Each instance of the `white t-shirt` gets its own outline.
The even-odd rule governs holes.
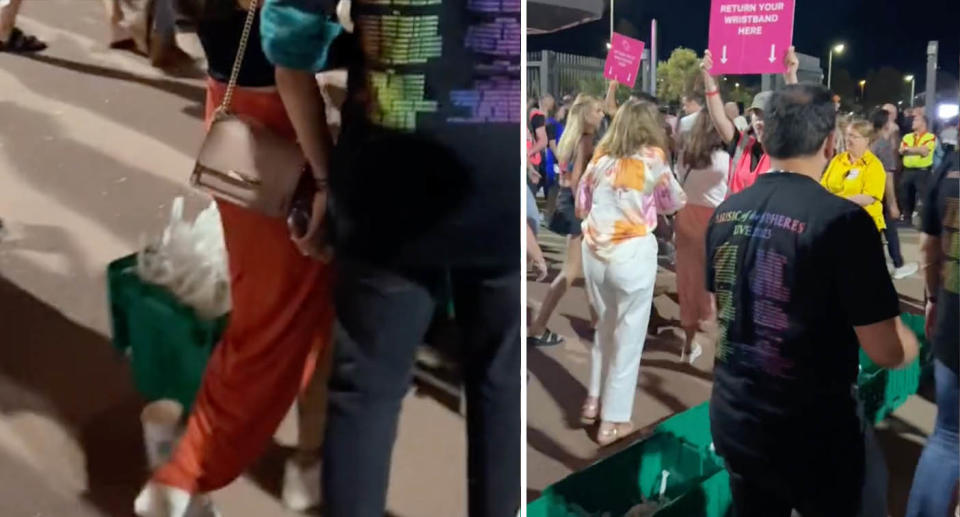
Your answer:
[[[678,134],[683,134],[689,132],[693,127],[697,119],[699,112],[682,117],[679,122]]]
[[[726,151],[717,149],[712,153],[712,164],[706,168],[689,170],[682,162],[682,155],[677,164],[677,176],[688,198],[688,204],[715,208],[723,202],[727,195],[730,163],[730,156]]]

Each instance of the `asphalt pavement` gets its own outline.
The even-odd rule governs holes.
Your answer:
[[[188,216],[194,215],[210,201],[189,188],[186,182],[201,140],[204,91],[202,79],[170,78],[149,66],[143,57],[106,48],[107,31],[101,0],[26,0],[18,26],[50,43],[48,51],[31,57],[0,53],[0,216],[7,227],[0,243],[0,453],[0,514],[4,517],[82,517],[131,515],[132,499],[147,476],[138,414],[144,402],[134,390],[127,361],[111,351],[104,268],[111,261],[134,251],[147,239],[161,233],[174,196],[185,196]],[[405,400],[393,461],[388,506],[392,516],[447,517],[465,514],[465,426],[461,416],[434,398],[412,392]],[[287,418],[263,460],[245,476],[214,495],[225,517],[290,516],[278,501],[284,462],[296,435],[293,418]],[[196,38],[181,34],[183,47],[197,56],[199,47]]]

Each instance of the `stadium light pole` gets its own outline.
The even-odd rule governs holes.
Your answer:
[[[827,88],[830,89],[832,85],[832,65],[833,57],[834,53],[838,54],[842,54],[846,46],[842,43],[836,45],[830,49],[828,61],[828,67]]]

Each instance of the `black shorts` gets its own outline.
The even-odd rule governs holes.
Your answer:
[[[558,234],[568,236],[578,236],[582,234],[581,225],[581,220],[576,217],[574,196],[572,190],[566,186],[560,189],[557,196],[556,208],[551,218],[548,226],[550,230]]]

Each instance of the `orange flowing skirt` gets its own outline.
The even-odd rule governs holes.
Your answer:
[[[675,224],[676,264],[676,280],[679,299],[681,325],[685,328],[694,328],[701,322],[713,319],[715,315],[714,296],[706,289],[706,232],[710,219],[714,212],[714,208],[688,204],[677,213]]]
[[[299,393],[306,386],[313,375],[317,359],[330,341],[333,318],[330,266],[304,257],[291,241],[285,221],[266,217],[231,204],[218,201],[228,254],[233,308],[225,334],[211,356],[185,432],[170,461],[154,473],[153,481],[196,493],[216,490],[232,482],[260,456]],[[277,92],[246,91],[238,89],[233,98],[233,112],[254,117],[282,135],[296,137]],[[225,85],[209,80],[207,87],[206,119],[208,124],[225,91]]]

